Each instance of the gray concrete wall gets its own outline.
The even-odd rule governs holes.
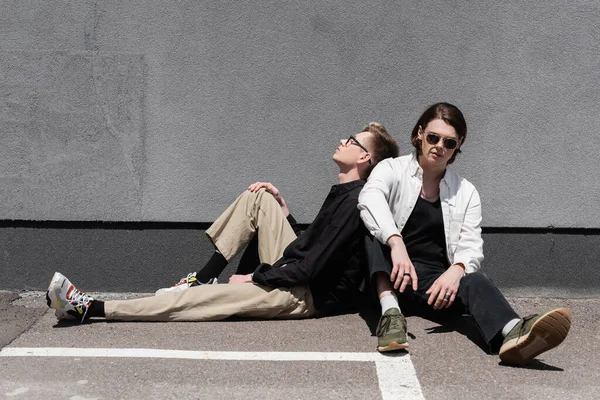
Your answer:
[[[330,159],[338,139],[354,132],[367,121],[380,120],[399,138],[404,151],[409,151],[407,135],[419,114],[432,102],[449,101],[462,108],[471,132],[457,166],[477,186],[484,202],[484,226],[498,227],[600,227],[597,153],[600,122],[600,2],[596,1],[365,1],[89,1],[25,0],[0,2],[0,219],[51,220],[177,221],[212,221],[242,189],[255,180],[270,180],[280,187],[298,220],[310,222],[337,173]]]

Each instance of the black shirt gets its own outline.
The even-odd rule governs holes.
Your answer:
[[[282,257],[272,265],[263,263],[254,272],[253,281],[259,284],[274,287],[290,287],[308,283],[313,298],[315,307],[321,314],[333,312],[334,308],[352,300],[358,289],[362,276],[360,269],[360,258],[362,254],[362,240],[366,231],[361,221],[358,207],[358,196],[365,183],[364,179],[332,186],[316,218],[300,236],[286,247]]]
[[[419,262],[430,265],[437,266],[447,269],[449,265],[448,259],[446,253],[446,244],[442,210],[440,199],[434,202],[430,202],[419,197],[412,212],[409,217],[402,231],[402,235],[409,257],[412,262]]]

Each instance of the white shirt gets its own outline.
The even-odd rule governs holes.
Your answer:
[[[413,210],[421,191],[423,171],[418,163],[416,153],[405,156],[383,160],[374,168],[359,196],[358,206],[362,220],[372,235],[385,244],[392,235],[401,235],[401,231]],[[463,263],[467,274],[478,270],[483,259],[483,241],[481,235],[481,206],[479,194],[473,185],[448,166],[444,176],[440,183],[440,198],[442,209],[448,260],[450,264]]]

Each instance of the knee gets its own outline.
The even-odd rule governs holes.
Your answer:
[[[466,274],[462,279],[461,284],[468,286],[481,288],[486,287],[495,286],[491,280],[485,273],[478,271],[472,273]]]
[[[274,202],[274,203],[278,204],[277,201],[273,195],[264,188],[260,188],[257,192],[253,193],[260,202],[266,202],[270,203]]]
[[[259,199],[263,197],[267,194],[271,197],[273,197],[263,188],[262,188],[257,191],[252,192],[254,191],[247,190],[243,192],[240,196],[241,197],[251,199]]]
[[[240,197],[245,197],[246,201],[252,204],[262,207],[274,205],[279,205],[279,204],[273,195],[263,188],[262,188],[255,192],[247,190]]]

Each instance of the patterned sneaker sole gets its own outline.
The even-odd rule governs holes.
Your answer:
[[[402,343],[392,342],[386,346],[378,346],[377,349],[380,352],[387,352],[405,350],[407,351],[409,346],[407,342]]]
[[[59,321],[62,320],[74,320],[77,319],[73,316],[69,314],[64,310],[60,309],[61,310],[57,309],[55,311],[55,316]],[[52,308],[52,301],[49,295],[49,291],[47,291],[46,294],[46,302],[49,308]]]
[[[64,282],[65,278],[63,275],[57,272],[53,276],[50,284],[46,292],[46,300],[48,307],[56,309],[56,307],[62,307],[61,303],[57,295],[57,291]]]
[[[536,356],[557,346],[565,339],[569,331],[571,323],[570,311],[566,308],[560,308],[551,311],[541,316],[533,325],[529,334],[523,336],[505,343],[501,348],[499,354],[500,359],[507,364],[516,365],[525,365],[531,362]]]

